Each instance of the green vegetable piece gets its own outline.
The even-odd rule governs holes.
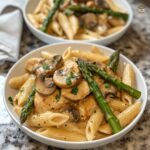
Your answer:
[[[13,104],[13,99],[10,95],[8,98],[8,102],[9,101],[12,106]]]
[[[127,21],[128,19],[128,15],[127,13],[117,12],[110,9],[101,9],[94,7],[90,7],[79,5],[72,5],[68,7],[68,9],[75,12],[76,13],[82,13],[80,14],[88,13],[101,14],[105,14],[105,13],[111,16],[119,19],[124,19],[122,20]]]
[[[59,88],[58,93],[55,97],[56,101],[58,102],[60,100],[61,94],[61,90]]]
[[[119,49],[111,55],[108,63],[109,68],[114,72],[116,72],[118,67],[120,56],[120,49]]]
[[[110,88],[110,84],[109,83],[105,83],[105,88]]]
[[[43,64],[42,66],[44,70],[49,70],[49,65],[47,64]]]
[[[116,133],[122,130],[122,128],[119,121],[115,115],[113,113],[107,102],[105,100],[103,95],[98,86],[98,85],[93,78],[92,73],[88,70],[87,66],[84,61],[80,60],[77,61],[80,71],[81,71],[84,78],[88,83],[89,86],[91,91],[95,97],[95,98],[104,114],[106,119],[111,127],[114,134],[115,133]]]
[[[24,123],[25,122],[27,118],[30,114],[31,113],[34,106],[34,99],[36,91],[34,86],[26,102],[21,111],[20,120],[21,123]]]
[[[73,87],[71,91],[72,94],[77,95],[78,91],[78,87]]]
[[[52,21],[53,17],[58,9],[60,8],[60,5],[65,1],[61,0],[55,0],[54,3],[54,4],[53,8],[49,11],[48,15],[45,19],[43,23],[41,28],[40,29],[41,31],[46,32],[47,32],[48,27],[49,25]]]
[[[118,90],[121,90],[127,93],[134,98],[138,99],[139,97],[140,99],[141,93],[141,92],[130,86],[124,83],[118,79],[113,77],[109,74],[106,72],[102,70],[97,65],[88,63],[87,65],[89,70],[95,73],[101,77],[102,78],[109,83],[110,83],[115,86]]]

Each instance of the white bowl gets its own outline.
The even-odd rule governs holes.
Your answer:
[[[69,40],[61,38],[46,34],[39,30],[34,27],[29,20],[27,16],[27,14],[32,13],[36,6],[40,0],[26,0],[25,7],[24,5],[23,11],[23,15],[26,23],[30,31],[38,38],[42,41],[46,43],[52,43],[65,42],[69,41],[76,42],[86,42],[99,44],[103,45],[107,45],[111,43],[112,43],[120,38],[126,32],[132,21],[133,17],[133,12],[129,3],[125,0],[112,0],[118,5],[129,14],[129,16],[128,20],[126,24],[123,28],[123,29],[115,33],[105,37],[101,39],[91,40]]]
[[[120,132],[111,136],[107,137],[106,138],[92,141],[78,142],[71,142],[63,141],[45,137],[36,133],[24,125],[20,125],[19,118],[13,109],[13,107],[9,102],[7,99],[9,96],[13,96],[15,95],[17,91],[9,87],[8,83],[9,79],[15,76],[23,74],[25,72],[24,67],[24,65],[27,60],[28,59],[33,57],[40,56],[40,52],[43,51],[47,51],[62,54],[66,48],[70,46],[74,49],[79,49],[89,51],[94,44],[78,43],[61,43],[59,44],[47,45],[29,53],[20,59],[10,70],[7,76],[4,91],[4,102],[7,109],[11,117],[21,130],[22,130],[27,134],[36,140],[37,140],[43,143],[57,147],[63,148],[74,149],[84,149],[97,147],[114,141],[118,139],[124,135],[132,129],[136,124],[141,117],[145,108],[147,100],[147,90],[145,82],[143,77],[141,73],[137,67],[128,59],[125,56],[121,55],[121,63],[122,65],[124,61],[132,65],[133,68],[136,76],[137,89],[141,91],[142,93],[140,100],[142,101],[142,105],[141,109],[139,113],[133,121],[125,128]],[[109,55],[114,51],[110,48],[98,45],[94,45],[97,47],[101,49],[105,54]]]

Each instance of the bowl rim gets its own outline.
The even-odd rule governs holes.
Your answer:
[[[88,42],[95,43],[99,41],[107,40],[113,38],[114,38],[118,35],[120,34],[127,29],[129,29],[127,28],[131,25],[133,18],[133,12],[132,8],[127,0],[124,0],[123,3],[125,3],[126,6],[128,10],[128,13],[129,17],[127,22],[124,26],[120,31],[114,33],[102,38],[98,39],[82,40],[71,40],[62,38],[58,36],[54,36],[50,34],[45,33],[41,31],[40,30],[35,28],[29,20],[27,16],[27,12],[26,11],[28,4],[30,0],[26,0],[25,4],[23,8],[23,15],[26,23],[31,29],[32,27],[32,30],[40,35],[45,37],[49,39],[50,38],[52,38],[54,40],[59,40],[61,42],[78,42],[76,43],[81,42]]]
[[[121,131],[117,133],[104,138],[91,141],[83,141],[79,142],[65,141],[47,137],[39,134],[35,132],[26,126],[25,125],[21,125],[19,121],[17,119],[11,112],[12,111],[6,101],[7,101],[6,92],[6,86],[8,83],[8,79],[11,74],[12,70],[14,70],[17,64],[19,63],[26,58],[26,57],[39,52],[43,50],[41,49],[49,48],[55,46],[67,45],[69,44],[82,45],[95,46],[103,50],[103,49],[107,51],[108,53],[113,52],[114,52],[114,49],[104,46],[96,44],[87,43],[83,43],[79,42],[80,43],[74,42],[64,42],[62,43],[57,43],[44,46],[38,48],[30,52],[25,55],[15,63],[9,71],[6,77],[4,88],[4,93],[3,98],[4,104],[6,108],[7,112],[8,112],[12,119],[18,126],[21,129],[27,134],[36,140],[40,141],[41,143],[44,139],[44,141],[47,141],[59,144],[67,145],[71,145],[75,146],[83,144],[88,144],[86,145],[94,144],[98,144],[99,142],[103,143],[113,140],[117,139],[127,133],[134,127],[141,117],[145,109],[147,102],[147,88],[145,80],[141,72],[138,68],[133,62],[123,55],[121,53],[121,57],[131,64],[138,73],[138,76],[143,80],[141,81],[144,85],[144,87],[143,87],[145,92],[144,94],[145,99],[143,99],[141,109],[137,116],[136,116],[132,122]],[[36,137],[40,138],[40,140],[35,138]]]

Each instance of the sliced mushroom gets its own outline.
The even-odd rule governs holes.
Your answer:
[[[37,76],[42,75],[46,76],[53,75],[54,71],[61,67],[63,64],[63,60],[61,56],[62,55],[56,55],[51,58],[53,59],[44,59],[44,60],[40,62],[38,68],[36,68],[36,72]]]
[[[112,85],[108,83],[105,83],[101,85],[100,88],[105,98],[108,99],[109,96],[109,98],[112,97],[116,97],[117,95],[117,89]]]
[[[77,101],[82,99],[86,97],[86,96],[90,94],[90,89],[87,82],[85,80],[81,80],[83,81],[76,87],[71,88],[67,89],[62,89],[62,96],[64,96],[64,97],[69,99],[73,101]]]
[[[64,111],[69,114],[69,117],[72,122],[76,122],[80,121],[80,114],[78,108],[75,108],[77,107],[72,104],[68,104],[63,111],[64,113]]]
[[[80,83],[81,79],[81,74],[79,69],[77,63],[71,60],[69,60],[65,62],[65,66],[55,71],[54,76],[53,74],[53,79],[56,85],[61,88],[69,88],[74,86]]]
[[[52,78],[47,78],[47,77],[42,79],[38,77],[36,81],[36,86],[35,84],[37,92],[43,95],[51,95],[56,89],[56,87],[54,83]]]
[[[96,27],[98,24],[97,16],[95,14],[91,13],[87,13],[83,15],[80,17],[80,24],[84,26],[85,25],[88,29],[92,29]]]

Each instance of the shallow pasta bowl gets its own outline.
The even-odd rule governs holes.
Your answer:
[[[46,144],[53,146],[62,148],[75,149],[81,149],[92,148],[107,144],[112,142],[120,138],[130,131],[136,124],[141,117],[144,111],[146,105],[147,99],[147,90],[145,82],[143,77],[141,73],[137,67],[128,59],[125,56],[121,55],[120,64],[122,64],[125,62],[129,63],[133,67],[136,77],[137,89],[141,91],[142,93],[140,100],[142,103],[141,109],[139,113],[131,123],[120,132],[118,133],[102,139],[92,141],[78,142],[73,142],[63,141],[45,137],[41,135],[38,134],[30,129],[25,125],[21,125],[19,121],[19,118],[13,109],[13,106],[9,103],[8,99],[7,101],[8,96],[14,96],[17,92],[17,91],[9,87],[8,83],[9,79],[15,76],[20,75],[24,73],[24,65],[25,63],[29,58],[36,57],[40,56],[40,52],[43,51],[53,52],[55,53],[62,54],[66,48],[70,47],[70,46],[74,49],[76,49],[90,51],[92,46],[95,46],[101,50],[105,54],[109,56],[110,55],[115,51],[111,49],[110,48],[98,45],[93,44],[79,43],[61,43],[59,44],[55,44],[42,47],[36,50],[31,52],[20,59],[10,70],[7,76],[5,84],[4,93],[4,102],[8,112],[13,120],[18,126],[19,128],[34,139]]]
[[[42,41],[46,43],[52,43],[65,42],[69,41],[76,42],[86,42],[99,44],[103,45],[107,45],[111,43],[112,43],[117,40],[126,33],[126,32],[132,21],[133,17],[133,12],[129,3],[125,0],[122,1],[118,0],[113,0],[115,4],[116,3],[119,6],[129,14],[129,17],[127,22],[123,28],[119,31],[108,36],[104,37],[100,39],[82,40],[69,40],[57,37],[44,33],[41,31],[37,29],[32,25],[27,16],[27,14],[32,13],[34,9],[35,9],[37,5],[40,0],[27,0],[23,9],[23,15],[26,23],[30,31],[38,38]]]

